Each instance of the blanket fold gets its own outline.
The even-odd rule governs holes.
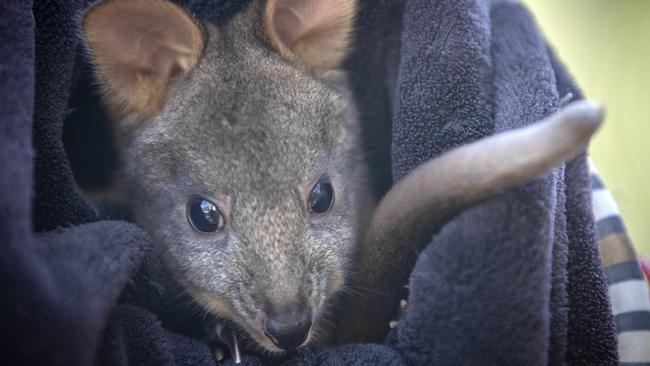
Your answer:
[[[103,220],[77,188],[61,135],[69,111],[74,75],[84,69],[78,35],[78,15],[90,1],[47,1],[7,0],[0,5],[0,95],[0,162],[0,294],[0,359],[6,365],[216,365],[201,325],[204,318],[160,264],[145,233],[128,222]],[[310,347],[286,358],[289,364],[322,365],[363,365],[446,364],[617,365],[616,333],[594,230],[585,154],[528,184],[509,191],[462,213],[442,228],[420,254],[408,283],[408,309],[384,343]],[[497,132],[527,125],[557,111],[568,98],[580,98],[579,90],[548,47],[525,8],[513,0],[360,0],[355,50],[346,64],[364,127],[364,143],[373,172],[373,188],[378,196],[420,164],[454,147]],[[245,6],[249,0],[178,0],[200,18],[220,25]],[[91,128],[77,110],[72,128]],[[260,356],[245,355],[245,364],[260,365],[268,363]]]
[[[35,187],[32,213],[34,226],[37,231],[50,230],[60,226],[73,225],[97,220],[97,212],[78,191],[63,147],[62,134],[64,120],[68,112],[68,101],[70,94],[74,63],[80,39],[74,36],[77,32],[78,10],[90,1],[82,0],[67,1],[63,2],[48,0],[34,2],[34,15],[36,22],[36,73],[33,140],[36,151],[34,183]]]

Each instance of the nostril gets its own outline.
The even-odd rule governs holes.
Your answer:
[[[268,314],[266,325],[267,335],[276,346],[285,350],[295,349],[304,343],[308,336],[312,323],[311,314],[307,311],[293,313],[272,313]]]

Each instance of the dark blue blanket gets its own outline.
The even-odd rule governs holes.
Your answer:
[[[67,156],[62,139],[65,120],[70,121],[71,95],[84,74],[77,27],[78,13],[88,1],[4,0],[0,5],[0,275],[0,362],[4,365],[207,365],[215,363],[194,315],[156,263],[147,236],[131,223],[103,220],[77,190],[69,163],[79,157]],[[421,254],[409,280],[409,309],[383,345],[315,346],[293,357],[298,364],[327,365],[349,364],[362,365],[441,364],[617,365],[616,336],[595,238],[586,163],[584,155],[529,184],[510,191],[469,210],[446,225]],[[424,0],[361,0],[355,51],[347,63],[364,125],[365,144],[373,171],[374,187],[378,195],[422,162],[453,147],[499,131],[529,124],[557,110],[566,94],[581,95],[548,48],[527,12],[514,1]],[[247,0],[185,0],[200,18],[219,23],[243,7]],[[251,364],[263,363],[250,355],[245,360]]]

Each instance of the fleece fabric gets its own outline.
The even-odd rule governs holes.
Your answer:
[[[89,1],[5,0],[0,6],[0,165],[0,362],[4,365],[216,365],[201,326],[203,319],[159,262],[146,234],[130,222],[105,220],[80,192],[75,182],[95,176],[114,163],[104,157],[110,149],[91,149],[99,158],[88,160],[83,151],[83,129],[101,128],[104,115],[90,86],[88,68],[78,36],[78,15]],[[501,364],[552,365],[617,365],[616,332],[595,236],[585,155],[532,182],[511,190],[466,211],[447,224],[422,251],[409,279],[409,307],[384,344],[353,344],[337,346],[315,346],[288,357],[289,364],[322,365],[494,365]],[[529,124],[556,111],[564,101],[581,95],[548,47],[527,11],[514,0],[360,0],[354,51],[346,64],[364,127],[364,144],[372,171],[375,194],[379,195],[421,163],[452,148],[493,133]],[[186,0],[180,2],[201,19],[222,25],[250,0]],[[254,355],[244,355],[245,364],[262,365],[270,362]],[[84,114],[91,104],[99,109]]]

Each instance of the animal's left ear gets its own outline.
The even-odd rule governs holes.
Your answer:
[[[318,74],[338,67],[347,55],[357,6],[357,0],[268,0],[264,12],[265,32],[273,47],[284,57],[291,60],[296,60],[310,68],[314,72]]]

